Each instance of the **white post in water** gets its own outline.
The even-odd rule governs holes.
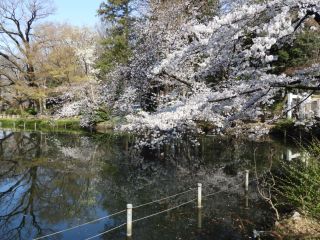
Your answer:
[[[200,183],[198,183],[198,202],[197,206],[198,208],[202,208],[202,184]]]
[[[249,189],[249,170],[245,170],[245,191],[248,191]]]
[[[127,204],[127,237],[131,237],[132,235],[132,208],[133,208],[132,204]]]
[[[202,225],[202,209],[200,208],[198,208],[198,230],[201,231]]]
[[[34,125],[34,129],[36,132],[37,128],[37,123],[35,121]]]
[[[293,95],[292,93],[288,93],[287,98],[287,107],[288,111],[287,114],[287,118],[290,119],[292,118],[292,108],[291,110],[293,101]]]
[[[245,196],[245,209],[249,209],[249,196],[248,191],[246,191]]]
[[[291,149],[288,148],[286,152],[286,159],[287,161],[291,161],[292,159],[292,153]]]
[[[24,126],[24,130],[26,130],[26,123],[24,121],[24,125],[22,126]]]

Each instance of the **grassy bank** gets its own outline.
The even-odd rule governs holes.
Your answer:
[[[284,137],[290,139],[302,139],[310,141],[311,140],[315,137],[320,139],[320,121],[314,121],[307,123],[301,124],[297,124],[300,123],[293,120],[287,119],[281,119],[273,126],[270,132],[271,135],[278,137]]]
[[[267,200],[277,211],[280,215],[275,225],[274,230],[282,237],[278,239],[320,239],[320,158],[320,140],[315,138],[309,142],[305,141],[299,147],[299,156],[291,160],[280,160],[278,164],[272,164],[271,172],[266,172],[260,181],[259,187],[265,194]],[[280,123],[285,127],[290,126],[290,123]]]
[[[286,205],[312,218],[320,219],[320,162],[319,158],[320,154],[320,140],[315,139],[306,146],[301,146],[302,151],[301,153],[300,160],[282,163],[276,174],[276,191],[277,199],[280,201],[281,205]]]
[[[49,119],[40,119],[20,118],[16,119],[10,118],[4,118],[0,119],[1,128],[8,129],[23,130],[30,131],[34,131],[57,132],[83,132],[84,130],[80,125],[80,120],[78,119],[61,119],[57,120]]]

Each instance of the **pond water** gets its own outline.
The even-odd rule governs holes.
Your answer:
[[[196,207],[196,201],[181,207],[138,222],[133,224],[133,239],[145,240],[176,239],[252,239],[254,230],[269,230],[274,225],[273,213],[259,197],[252,182],[248,196],[244,192],[243,186],[234,186],[243,183],[243,173],[245,169],[257,170],[258,174],[268,168],[272,162],[270,155],[279,160],[287,150],[286,146],[276,141],[253,142],[248,140],[205,137],[200,140],[199,146],[181,140],[157,150],[144,149],[140,150],[134,147],[133,140],[129,137],[48,133],[36,133],[1,131],[0,140],[0,239],[31,239],[72,227],[125,209],[128,202],[135,206],[196,187],[198,182],[203,184],[203,195],[230,188],[228,191],[218,193],[203,199],[203,207],[200,212]],[[124,213],[97,222],[49,237],[43,239],[86,239],[126,222],[126,215]],[[133,210],[133,220],[179,205],[196,197],[196,190],[192,190],[183,195]],[[126,239],[126,226],[94,239]],[[256,156],[254,162],[253,153],[256,148]]]

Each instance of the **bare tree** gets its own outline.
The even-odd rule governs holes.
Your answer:
[[[37,88],[37,81],[36,70],[34,62],[34,57],[36,48],[33,44],[36,38],[36,37],[33,33],[33,28],[36,23],[52,14],[54,10],[52,2],[49,0],[1,0],[0,3],[0,82],[1,80],[0,87],[3,87],[13,85],[20,85],[20,89],[29,88]],[[39,104],[36,99],[37,105]]]
[[[269,166],[267,170],[262,174],[258,177],[257,167],[256,160],[256,154],[257,148],[256,149],[255,147],[254,152],[255,176],[257,181],[257,190],[259,194],[265,202],[267,202],[271,208],[275,212],[276,218],[277,220],[281,219],[277,208],[277,204],[274,202],[275,198],[273,192],[275,188],[275,183],[276,185],[275,179],[272,173],[273,159],[274,154],[273,149],[270,150],[269,161]]]

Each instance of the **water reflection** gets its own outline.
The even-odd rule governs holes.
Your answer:
[[[204,184],[204,193],[209,193],[242,182],[242,170],[253,167],[253,149],[257,147],[257,169],[262,172],[267,162],[267,156],[271,149],[281,158],[283,150],[282,146],[274,142],[251,142],[235,139],[225,139],[203,138],[200,146],[194,146],[186,141],[176,142],[156,150],[143,149],[142,151],[135,149],[131,139],[127,137],[113,137],[107,138],[79,135],[2,132],[0,136],[0,239],[30,239],[57,231],[124,209],[127,203],[139,204],[188,189],[200,182]],[[272,214],[252,189],[247,196],[241,188],[216,195],[204,200],[204,208],[199,210],[192,204],[171,212],[134,224],[133,233],[134,239],[247,239],[255,228],[264,230],[270,228],[272,221]],[[57,235],[53,239],[84,239],[104,231],[125,221],[125,215],[119,215],[78,229]],[[133,212],[134,219],[171,207],[195,197],[196,192],[192,192],[177,199],[159,203]],[[105,236],[101,239],[125,239],[125,232],[124,228]]]
[[[1,202],[1,219],[0,230],[2,234],[2,239],[29,239],[36,234],[40,235],[52,231],[49,225],[54,225],[60,223],[61,219],[69,219],[81,215],[89,216],[91,215],[89,206],[95,206],[95,180],[94,176],[96,164],[93,165],[93,158],[85,155],[74,158],[70,157],[73,151],[67,152],[69,146],[63,145],[55,139],[41,134],[28,134],[16,133],[1,141],[1,180],[0,184],[1,192],[0,198]],[[80,142],[80,146],[84,143]]]

